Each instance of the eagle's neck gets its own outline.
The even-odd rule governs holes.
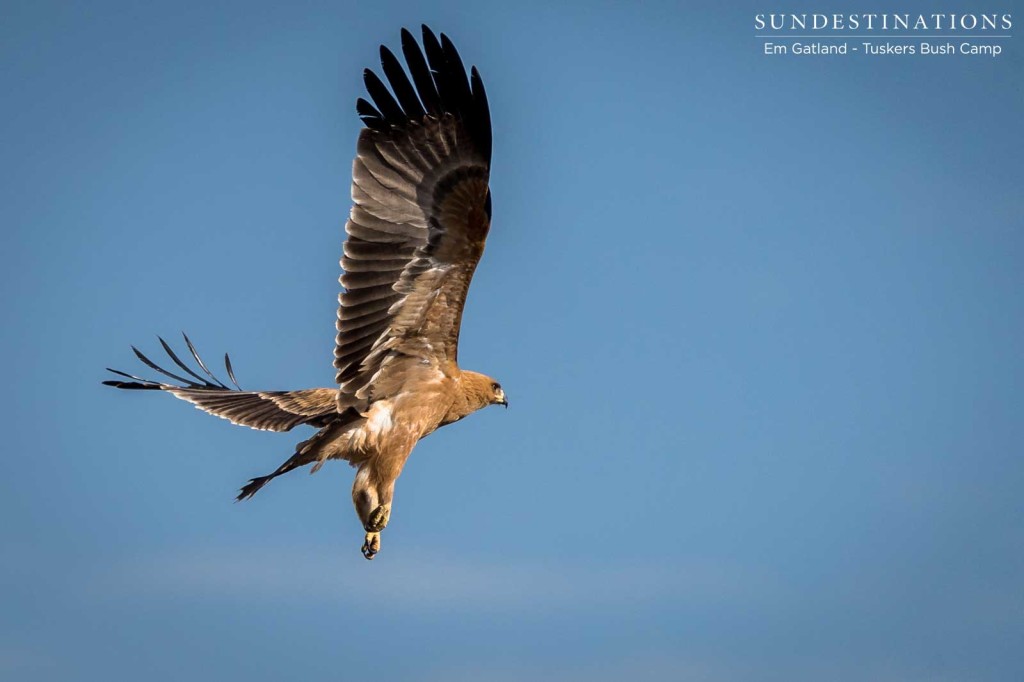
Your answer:
[[[493,391],[491,387],[492,379],[482,374],[469,371],[461,371],[458,381],[455,399],[441,423],[446,424],[457,421],[470,414],[489,405]]]

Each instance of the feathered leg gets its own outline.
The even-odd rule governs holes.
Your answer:
[[[380,534],[389,521],[394,490],[394,480],[384,483],[377,481],[371,464],[364,464],[359,470],[355,478],[352,491],[353,503],[366,532],[362,552],[365,558],[372,560],[380,549]]]
[[[363,545],[361,551],[366,559],[372,560],[380,549],[380,529],[371,522],[371,516],[378,505],[378,498],[377,489],[372,474],[372,469],[369,463],[364,463],[359,469],[355,477],[352,490],[352,498],[358,516],[366,532]]]

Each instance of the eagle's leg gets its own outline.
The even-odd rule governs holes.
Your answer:
[[[364,464],[359,469],[355,477],[352,490],[352,498],[358,517],[366,530],[371,531],[369,524],[370,515],[378,506],[378,499],[377,488],[371,479],[371,471],[368,465]]]
[[[369,466],[364,465],[359,470],[355,478],[352,493],[354,505],[366,532],[362,549],[363,556],[371,560],[380,550],[380,533],[386,526],[389,520],[394,487],[394,482],[382,485],[376,482]]]

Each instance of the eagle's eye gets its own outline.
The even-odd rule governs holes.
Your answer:
[[[496,392],[502,389],[499,383],[495,382],[493,383],[492,384],[492,390]]]

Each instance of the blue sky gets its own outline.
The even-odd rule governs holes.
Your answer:
[[[0,678],[25,680],[332,679],[446,680],[1004,680],[1024,677],[1021,531],[1024,238],[1022,57],[1015,36],[1000,58],[770,58],[760,54],[752,25],[756,4],[470,3],[7,3],[1,28],[3,283],[5,474],[0,480]],[[243,388],[282,389],[330,385],[338,268],[364,67],[376,65],[378,45],[423,22],[449,35],[486,81],[494,122],[494,227],[468,302],[459,361],[502,380],[512,408],[486,410],[422,442],[398,483],[395,510],[378,560],[366,563],[349,495],[352,471],[342,464],[277,480],[249,503],[232,504],[237,486],[276,467],[308,433],[267,434],[234,427],[166,396],[125,394],[101,387],[105,366],[135,370],[129,343],[151,352],[184,329],[210,359],[230,350]],[[871,2],[835,11],[885,9]]]

